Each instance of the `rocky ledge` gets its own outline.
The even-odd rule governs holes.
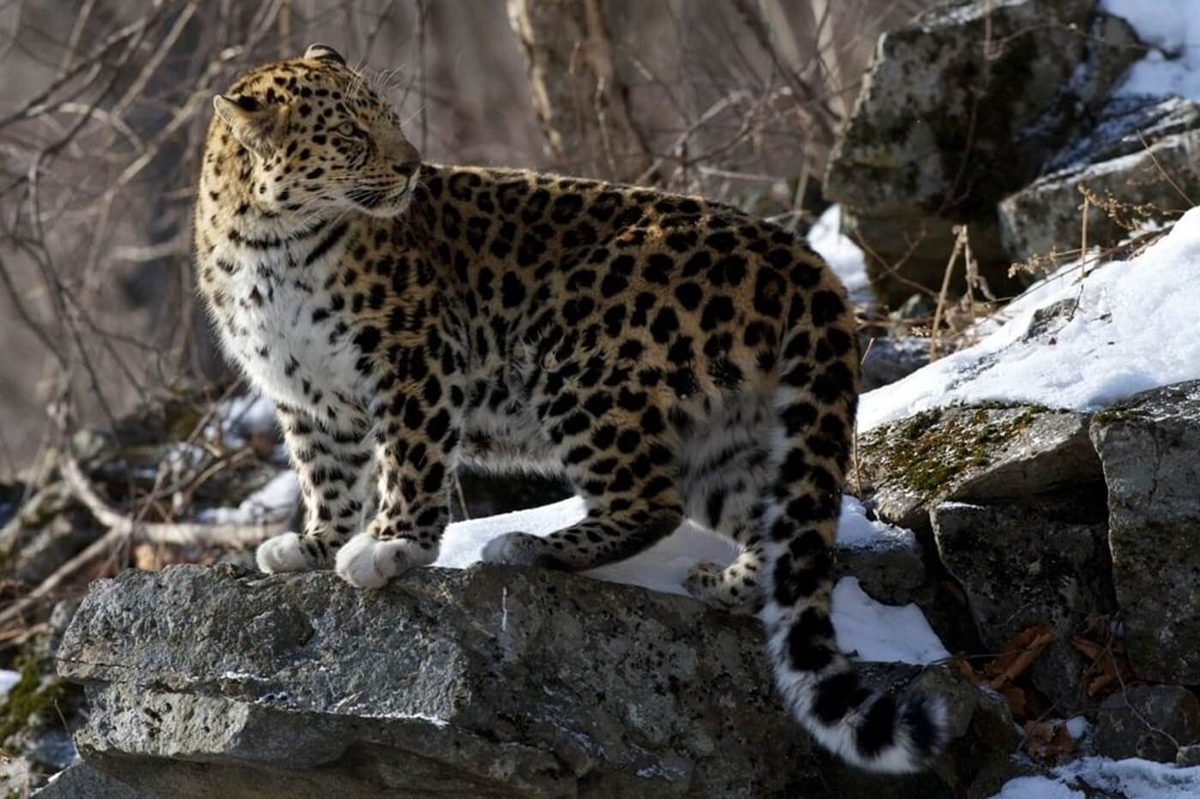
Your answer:
[[[48,798],[90,794],[137,797],[382,796],[729,796],[964,795],[989,795],[1007,773],[1017,734],[1005,704],[946,670],[893,666],[867,669],[873,683],[898,686],[911,682],[949,698],[954,743],[935,774],[896,780],[853,773],[812,747],[806,734],[785,716],[771,683],[758,622],[713,611],[690,599],[555,572],[502,566],[420,570],[376,592],[355,591],[327,573],[275,577],[224,565],[172,567],[158,573],[130,571],[94,584],[68,630],[58,654],[59,674],[86,686],[91,716],[74,737],[83,759],[40,793]]]

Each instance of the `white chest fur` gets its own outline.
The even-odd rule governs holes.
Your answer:
[[[271,251],[259,251],[230,243],[212,253],[216,263],[225,265],[217,271],[227,298],[224,308],[217,315],[224,344],[255,385],[274,401],[324,417],[334,417],[334,412],[361,405],[362,376],[356,367],[358,354],[349,317],[336,303],[325,283],[342,252],[336,248],[313,263],[305,263],[305,253],[288,250],[294,246],[288,242]]]

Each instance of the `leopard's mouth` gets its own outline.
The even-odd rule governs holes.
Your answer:
[[[407,207],[411,194],[411,181],[405,181],[395,186],[387,188],[357,188],[347,193],[347,198],[359,208],[372,216],[381,217],[389,217],[398,214]]]

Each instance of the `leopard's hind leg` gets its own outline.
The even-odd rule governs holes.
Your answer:
[[[705,527],[734,540],[742,550],[736,560],[727,566],[706,562],[698,563],[690,569],[683,585],[691,595],[713,606],[739,613],[752,613],[761,608],[763,587],[763,495],[770,480],[769,457],[770,433],[776,423],[770,399],[754,391],[729,396],[710,408],[708,413],[692,416],[680,452],[680,482],[688,518]]]
[[[546,432],[563,463],[564,473],[587,503],[588,513],[584,520],[543,538],[519,532],[508,533],[490,541],[482,553],[483,561],[523,564],[534,564],[574,571],[586,570],[629,558],[676,530],[684,516],[675,476],[676,442],[664,407],[657,407],[650,392],[624,392],[618,401],[616,392],[601,388],[585,396],[554,399],[544,404],[540,413]]]

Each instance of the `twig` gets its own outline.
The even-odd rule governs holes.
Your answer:
[[[934,290],[901,274],[900,270],[915,253],[927,235],[927,230],[923,228],[921,234],[909,244],[909,248],[894,264],[890,264],[867,242],[860,229],[856,228],[854,232],[858,246],[862,249],[882,268],[893,278],[909,288],[929,296],[936,296]]]
[[[78,572],[98,561],[109,552],[110,548],[120,543],[123,537],[120,531],[114,529],[105,534],[61,566],[29,593],[15,602],[8,608],[0,612],[0,630],[11,622],[22,617],[26,611],[47,599]]]
[[[179,522],[140,522],[121,513],[101,499],[84,475],[73,455],[65,449],[60,454],[60,469],[64,479],[74,496],[89,509],[98,521],[120,537],[138,543],[158,543],[182,546],[221,547],[242,548],[255,545],[271,535],[283,532],[287,521],[286,517],[257,524],[214,524]]]
[[[930,339],[930,360],[936,360],[938,356],[938,346],[940,338],[940,327],[953,270],[966,241],[966,225],[954,226],[955,238],[953,249],[945,269],[932,324]]]
[[[1180,196],[1187,204],[1189,208],[1196,205],[1191,199],[1179,186],[1171,177],[1161,165],[1141,131],[1138,131],[1138,136],[1147,154],[1151,159],[1154,165],[1160,173],[1169,184]]]

